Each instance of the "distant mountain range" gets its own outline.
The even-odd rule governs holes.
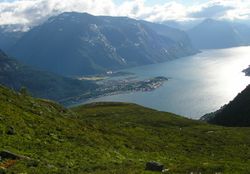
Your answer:
[[[199,24],[200,24],[201,21],[199,20],[183,21],[180,21],[168,20],[170,21],[165,21],[160,24],[163,24],[173,28],[179,29],[185,31],[189,30]]]
[[[28,91],[34,96],[44,98],[52,99],[57,101],[65,98],[79,95],[84,93],[96,87],[96,84],[89,81],[82,81],[64,77],[42,71],[36,70],[24,65],[9,57],[2,51],[0,49],[0,83],[9,87],[16,90],[20,90],[23,87],[27,88]]]
[[[0,25],[0,48],[5,51],[7,51],[11,47],[16,44],[17,41],[22,37],[25,32],[19,31],[14,31],[16,30],[11,27],[13,26]]]
[[[165,25],[161,25],[132,19],[125,17],[108,17],[102,16],[98,17],[85,13],[79,13],[72,12],[68,13],[64,13],[58,16],[53,17],[43,24],[32,29],[28,32],[12,46],[8,49],[8,53],[16,57],[21,61],[29,65],[62,75],[70,76],[100,73],[112,70],[140,65],[156,63],[194,54],[198,51],[193,48],[187,34],[177,29],[170,28]]]
[[[176,28],[168,27],[167,25],[154,23],[143,21],[141,21],[142,23],[148,27],[153,30],[159,35],[163,37],[169,38],[177,43],[179,43],[181,46],[183,50],[184,51],[177,52],[175,53],[179,56],[183,56],[187,53],[185,52],[193,52],[194,50],[193,46],[187,34],[187,33],[182,30],[174,29]]]
[[[211,49],[226,48],[239,46],[250,45],[250,27],[246,25],[237,23],[233,23],[224,21],[219,21],[211,19],[207,19],[193,28],[187,31],[190,38],[191,38],[192,42],[196,48],[201,49]]]

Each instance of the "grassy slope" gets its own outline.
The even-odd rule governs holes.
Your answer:
[[[24,160],[19,162],[7,170],[8,173],[71,173],[105,173],[109,174],[114,173],[124,174],[131,173],[151,173],[144,171],[145,162],[153,160],[158,161],[164,164],[171,171],[168,173],[186,173],[195,172],[210,173],[221,172],[230,174],[239,173],[250,173],[250,128],[227,128],[209,125],[204,123],[187,119],[168,113],[161,112],[141,107],[137,105],[112,103],[86,105],[71,110],[67,110],[54,103],[21,95],[0,86],[0,150],[9,150],[16,153],[30,157],[32,160]],[[10,125],[15,128],[16,135],[7,135],[6,131]]]

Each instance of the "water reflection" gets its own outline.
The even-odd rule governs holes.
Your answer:
[[[194,56],[184,58],[164,63],[139,67],[126,70],[126,71],[135,73],[139,78],[147,78],[157,76],[162,76],[171,77],[171,79],[162,87],[150,93],[143,93],[139,92],[131,94],[124,94],[99,98],[88,102],[105,101],[118,101],[138,103],[138,104],[164,111],[168,111],[185,116],[196,119],[205,114],[206,113],[219,109],[223,105],[227,103],[231,100],[250,83],[250,78],[246,77],[242,71],[244,69],[250,64],[250,47],[240,47],[236,48],[217,50],[206,50],[201,53]]]

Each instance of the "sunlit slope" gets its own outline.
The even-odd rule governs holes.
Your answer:
[[[180,117],[169,113],[160,112],[132,104],[116,103],[101,103],[82,106],[68,110],[52,102],[36,99],[16,93],[4,87],[0,87],[0,150],[8,150],[17,154],[29,157],[29,159],[18,160],[14,165],[4,171],[8,173],[42,173],[46,174],[51,173],[135,173],[151,173],[144,170],[146,161],[157,161],[163,163],[170,173],[214,173],[218,172],[231,174],[236,173],[250,173],[250,139],[249,137],[250,129],[246,128],[226,128],[214,126]]]

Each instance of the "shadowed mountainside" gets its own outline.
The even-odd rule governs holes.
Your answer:
[[[154,29],[159,28],[157,24],[145,24],[145,22],[132,19],[125,17],[117,17],[95,16],[85,13],[79,13],[72,12],[61,14],[51,18],[46,22],[41,25],[34,28],[25,34],[8,52],[13,55],[26,64],[38,67],[44,70],[53,72],[64,75],[79,75],[100,73],[123,68],[161,62],[193,54],[197,52],[192,46],[187,36],[179,30],[170,28],[166,26],[160,26],[163,32],[160,33]]]
[[[205,120],[209,123],[227,126],[236,127],[246,127],[250,126],[250,85],[249,85],[228,104],[224,106],[219,110],[214,113],[209,114],[203,117],[203,120]]]
[[[4,52],[0,50],[0,83],[5,85],[15,90],[19,90],[23,87],[27,88],[28,91],[34,96],[38,97],[51,99],[56,100],[60,100],[65,98],[79,95],[97,87],[97,85],[89,81],[82,81],[64,77],[50,73],[42,71],[36,70],[33,68],[26,66],[11,58],[7,56]]]
[[[250,44],[250,27],[246,25],[242,24],[226,22],[227,21],[219,21],[211,19],[206,19],[201,23],[194,27],[188,31],[188,34],[192,42],[196,48],[203,49],[216,49],[234,47],[248,45]]]

